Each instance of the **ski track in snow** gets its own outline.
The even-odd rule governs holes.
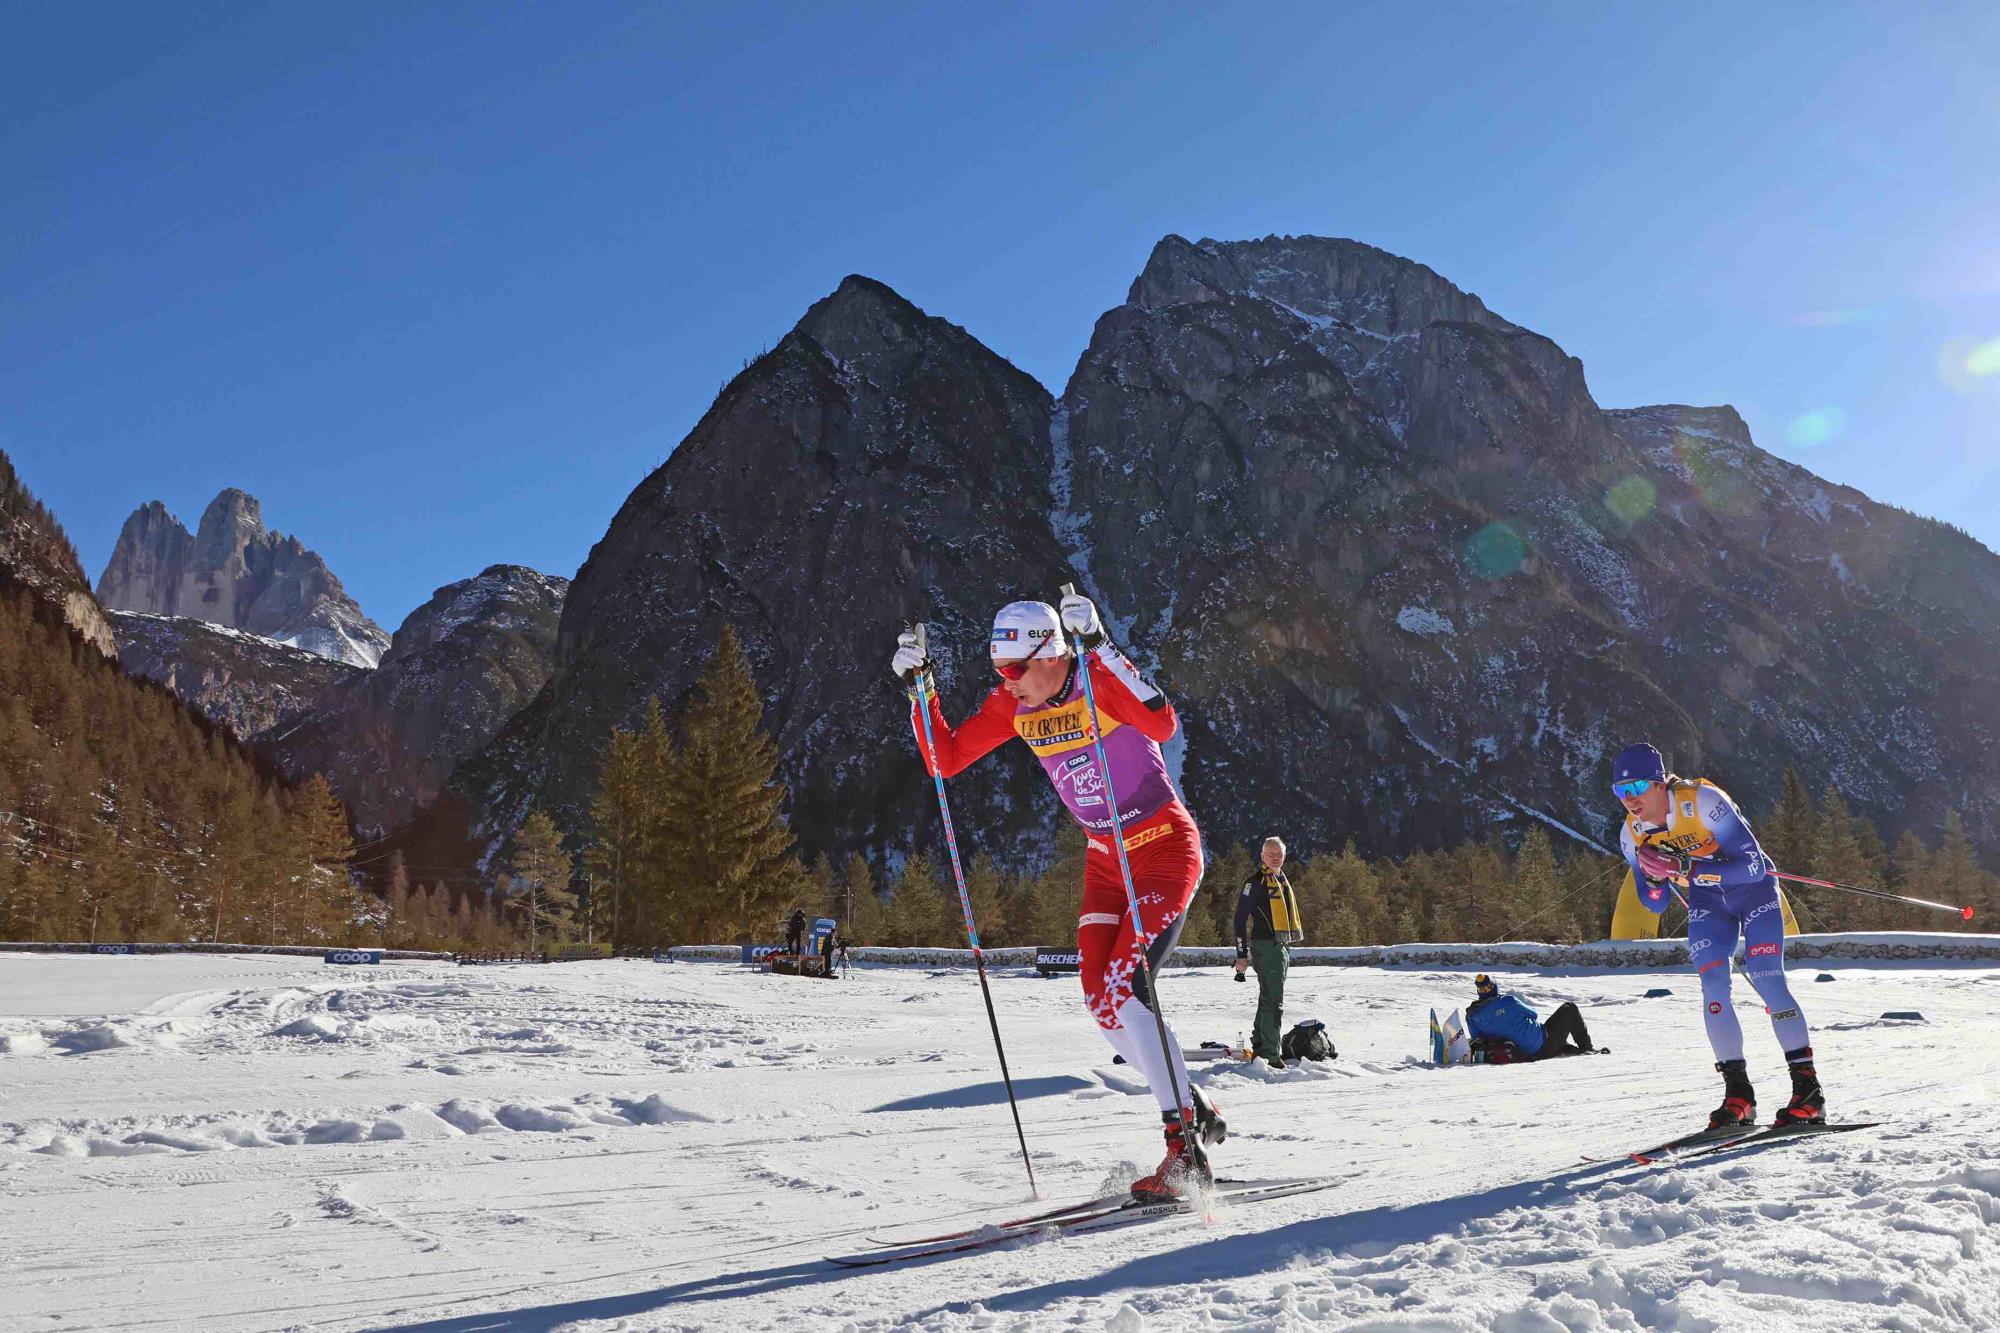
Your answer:
[[[1682,971],[1513,972],[1510,984],[1539,1008],[1576,998],[1609,1056],[1528,1066],[1431,1069],[1422,1059],[1427,1011],[1469,1001],[1469,970],[1297,967],[1286,1013],[1328,1022],[1340,1060],[1282,1072],[1223,1061],[1194,1067],[1233,1129],[1215,1160],[1229,1176],[1347,1176],[1331,1191],[1130,1228],[882,1269],[835,1270],[823,1256],[1027,1211],[1021,1168],[972,974],[865,967],[841,983],[767,977],[724,964],[614,962],[465,969],[430,963],[342,969],[293,958],[0,956],[0,1329],[644,1330],[717,1328],[996,1329],[1767,1330],[2000,1328],[2000,1123],[1990,1029],[2000,969],[1899,964],[1806,964],[1795,969],[1836,1118],[1883,1119],[1882,1129],[1655,1168],[1579,1164],[1698,1124],[1716,1098],[1693,977]],[[991,978],[1038,1177],[1053,1202],[1116,1189],[1158,1156],[1151,1098],[1094,1034],[1073,981],[1002,968]],[[1256,997],[1218,968],[1170,972],[1162,992],[1184,1039],[1240,1039]],[[1739,1004],[1765,1112],[1781,1103],[1785,1077],[1765,1020],[1742,986]]]

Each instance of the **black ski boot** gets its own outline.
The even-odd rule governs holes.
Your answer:
[[[1716,1069],[1723,1074],[1725,1081],[1725,1097],[1722,1103],[1710,1116],[1709,1129],[1717,1129],[1756,1125],[1756,1114],[1753,1089],[1748,1079],[1745,1061],[1741,1059],[1717,1062]]]
[[[1199,1088],[1189,1085],[1189,1091],[1194,1104],[1196,1136],[1203,1146],[1217,1145],[1225,1141],[1227,1134],[1227,1124],[1212,1101],[1211,1102]]]
[[[1774,1121],[1774,1126],[1824,1123],[1824,1094],[1816,1074],[1813,1053],[1809,1046],[1786,1052],[1792,1083],[1792,1095],[1789,1104],[1778,1113]]]

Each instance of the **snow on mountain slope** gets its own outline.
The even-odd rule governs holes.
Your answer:
[[[971,974],[870,967],[837,984],[761,976],[725,964],[614,962],[481,970],[426,963],[343,969],[292,958],[0,956],[0,1253],[0,1323],[9,1328],[364,1329],[1041,1328],[1691,1329],[1962,1329],[2000,1326],[2000,1173],[1990,1027],[2000,968],[1808,963],[1798,977],[1836,1114],[1885,1121],[1872,1132],[1662,1169],[1578,1164],[1697,1122],[1716,1098],[1692,978],[1684,972],[1518,973],[1506,982],[1539,1007],[1576,998],[1611,1055],[1537,1065],[1431,1070],[1419,1060],[1426,1012],[1471,998],[1464,971],[1315,967],[1294,971],[1288,1015],[1326,1019],[1341,1052],[1334,1065],[1279,1072],[1227,1063],[1196,1074],[1232,1122],[1217,1165],[1235,1176],[1335,1173],[1346,1182],[1319,1195],[910,1267],[844,1273],[823,1256],[1020,1209],[1026,1194]],[[1038,1173],[1052,1198],[1087,1197],[1158,1153],[1153,1105],[1092,1031],[1072,982],[1005,970],[992,979]],[[1220,969],[1185,969],[1162,982],[1187,1040],[1239,1036],[1255,996]],[[1743,1000],[1754,1073],[1769,1110],[1782,1086],[1778,1055],[1752,1002]]]

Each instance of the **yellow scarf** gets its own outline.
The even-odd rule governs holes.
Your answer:
[[[1297,943],[1303,939],[1302,919],[1289,881],[1260,868],[1268,898],[1270,922],[1274,938],[1285,943]]]

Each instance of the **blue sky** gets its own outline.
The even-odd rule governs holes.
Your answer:
[[[1733,402],[1766,448],[2000,547],[2000,12],[1993,5],[1006,6],[9,5],[0,25],[0,444],[63,520],[95,579],[127,512],[157,497],[189,523],[224,485],[259,495],[267,521],[320,550],[369,613],[391,629],[435,587],[503,559],[572,574],[633,486],[667,455],[729,377],[851,271],[880,278],[1060,391],[1099,314],[1118,302],[1159,236],[1348,235],[1421,260],[1582,359],[1600,403]]]

